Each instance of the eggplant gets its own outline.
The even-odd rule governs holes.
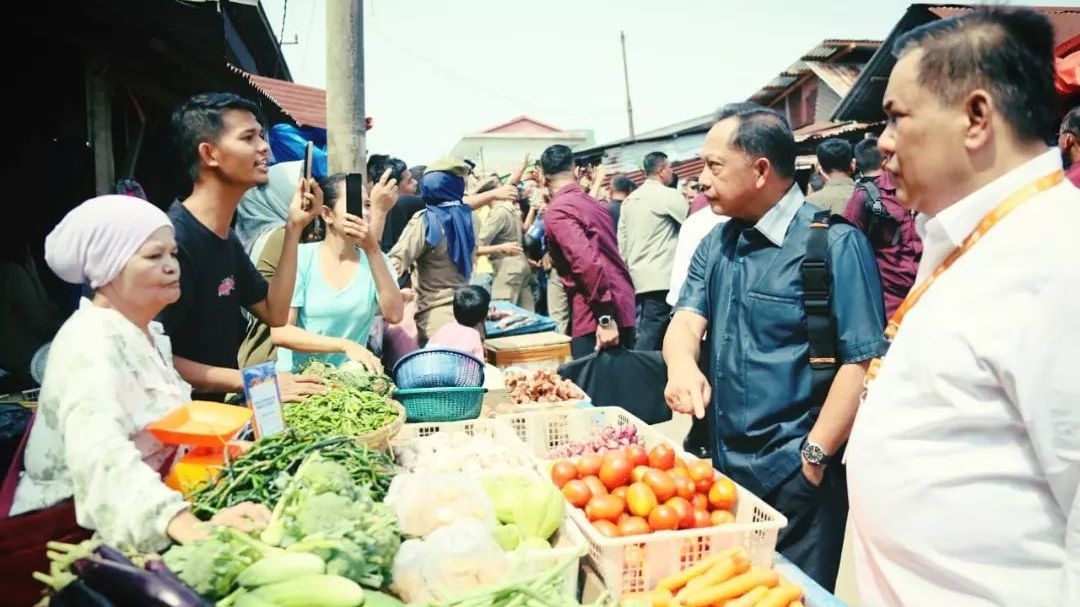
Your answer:
[[[67,585],[49,598],[49,607],[118,607],[100,593],[91,588],[82,580],[77,579]]]
[[[119,607],[212,607],[212,603],[205,600],[187,586],[162,577],[152,572],[95,557],[76,560],[70,568],[93,589],[99,592]]]
[[[118,550],[105,544],[101,544],[93,551],[96,555],[106,560],[133,567],[137,567],[128,557]]]
[[[160,558],[153,558],[145,561],[144,568],[149,572],[178,586],[191,590]]]

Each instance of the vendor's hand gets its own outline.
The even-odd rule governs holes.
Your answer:
[[[707,380],[695,363],[690,365],[669,367],[667,385],[664,393],[667,404],[673,411],[693,416],[699,419],[703,419],[705,415],[705,408],[711,397],[711,388]]]
[[[370,193],[371,204],[372,210],[380,211],[385,214],[389,212],[397,202],[399,194],[397,180],[390,177],[392,170],[388,168],[379,179],[371,188]]]
[[[252,441],[235,439],[226,442],[226,451],[228,458],[233,459],[240,457],[247,453],[256,443]]]
[[[342,230],[347,239],[367,253],[371,253],[375,252],[381,254],[379,247],[379,242],[375,238],[374,233],[370,228],[369,222],[365,219],[356,216],[351,214],[346,214]]]
[[[287,225],[295,230],[301,230],[321,214],[323,206],[323,192],[315,179],[307,180],[307,187],[305,187],[305,179],[301,177],[291,202],[288,213]]]
[[[817,487],[821,484],[826,466],[811,464],[804,459],[802,460],[802,473],[807,480],[812,486]]]
[[[612,323],[607,327],[598,326],[596,330],[596,351],[613,348],[619,345],[619,332],[617,324]]]
[[[211,518],[210,523],[217,526],[231,527],[246,533],[262,530],[269,524],[273,513],[264,505],[251,502],[243,502],[234,506],[221,510]]]
[[[380,374],[384,371],[380,360],[370,351],[366,348],[357,343],[350,340],[343,340],[342,351],[350,360],[361,363],[369,372]]]
[[[518,195],[518,188],[514,185],[503,185],[493,189],[495,200],[507,200],[512,201],[517,199]]]
[[[516,255],[523,254],[523,248],[521,244],[511,242],[498,245],[498,252],[504,255]]]
[[[314,376],[293,375],[292,373],[284,372],[277,374],[278,384],[282,402],[299,402],[308,396],[318,394],[325,394],[327,389],[322,379]]]

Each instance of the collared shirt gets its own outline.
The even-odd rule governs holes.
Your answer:
[[[1066,171],[1066,178],[1076,187],[1080,188],[1080,162],[1076,162],[1071,165]]]
[[[1040,194],[1004,218],[934,282],[907,315],[857,416],[847,451],[851,512],[856,533],[856,568],[863,605],[1041,606],[1080,605],[1080,502],[1076,501],[1080,472],[1080,318],[1075,307],[1080,298],[1080,247],[1074,229],[1080,222],[1080,190],[1065,182]],[[1062,167],[1059,155],[1053,150],[1030,161],[939,213],[927,222],[919,281],[924,280],[994,207],[1021,187]]]
[[[619,251],[629,270],[637,294],[668,290],[680,226],[687,217],[688,207],[686,200],[677,190],[668,187],[653,179],[646,179],[644,183],[627,197],[623,203],[617,227]]]
[[[396,274],[407,272],[415,265],[416,271],[414,284],[417,306],[417,314],[422,315],[434,308],[453,305],[454,288],[468,285],[468,280],[464,277],[450,258],[446,238],[441,238],[436,246],[429,245],[425,240],[424,216],[428,211],[424,209],[414,215],[405,228],[402,235],[388,254]],[[477,221],[472,221],[474,233],[479,237]]]
[[[608,211],[576,184],[569,184],[554,194],[545,216],[546,236],[554,267],[567,291],[571,302],[572,336],[577,337],[594,333],[600,316],[611,315],[619,327],[634,327],[636,314],[635,295],[629,272],[619,254],[613,222]]]
[[[895,197],[896,187],[890,173],[884,172],[873,179],[880,192],[883,206],[890,218],[873,217],[865,189],[857,186],[843,214],[845,218],[866,234],[875,252],[884,294],[886,318],[890,318],[908,293],[915,280],[923,250],[922,242],[917,230],[915,216],[897,202]]]
[[[814,424],[822,403],[812,402],[809,354],[801,270],[816,207],[807,203],[796,185],[755,225],[734,218],[710,233],[696,250],[676,309],[701,315],[709,321],[706,343],[708,361],[707,376],[713,389],[711,404],[715,430],[714,456],[717,467],[756,495],[766,495],[800,466],[799,445]],[[828,229],[828,256],[833,280],[832,307],[837,329],[836,348],[842,364],[861,362],[884,352],[882,294],[872,251],[864,235],[844,223]]]
[[[686,279],[691,260],[699,244],[716,226],[728,220],[728,217],[714,213],[711,208],[704,208],[689,215],[680,229],[671,276],[670,285],[666,301],[671,307],[676,305],[684,283]]]
[[[839,178],[831,178],[826,181],[821,190],[816,191],[806,198],[811,202],[823,209],[828,209],[834,214],[843,214],[846,207],[855,189],[855,181],[851,178],[846,176]]]
[[[492,204],[477,241],[479,246],[498,245],[510,243],[523,244],[523,225],[518,215],[516,205],[508,201],[499,201]],[[532,272],[524,253],[515,255],[506,255],[499,253],[489,255],[494,273],[506,276],[518,276],[527,278]]]

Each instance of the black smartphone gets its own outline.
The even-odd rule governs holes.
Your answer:
[[[363,217],[363,188],[365,184],[365,176],[360,173],[348,173],[345,181],[346,193],[346,212],[357,217]]]
[[[310,192],[309,182],[312,177],[313,159],[313,143],[309,141],[306,145],[305,154],[302,167],[302,174],[304,178],[303,192],[306,193]],[[310,208],[310,204],[305,200],[302,205],[304,210],[306,211]]]

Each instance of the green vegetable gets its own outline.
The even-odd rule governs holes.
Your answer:
[[[515,524],[499,525],[492,531],[492,535],[501,548],[505,551],[512,551],[522,542],[523,538],[520,530]]]
[[[364,607],[406,607],[402,601],[386,593],[371,591],[366,591],[364,599]]]
[[[278,501],[290,474],[294,472],[306,456],[315,452],[346,467],[351,478],[359,484],[369,486],[375,499],[381,501],[385,495],[395,471],[394,463],[388,454],[367,449],[347,436],[318,440],[312,436],[300,436],[292,431],[259,440],[245,455],[227,463],[214,479],[191,494],[192,513],[206,521],[219,511],[245,501],[251,501],[273,507]]]
[[[360,586],[351,580],[339,576],[322,574],[306,576],[257,588],[251,594],[260,599],[265,600],[279,607],[356,607],[364,603],[364,593]]]
[[[520,475],[506,475],[508,476],[490,477],[486,478],[481,482],[485,490],[494,503],[496,517],[501,523],[508,524],[514,523],[514,513],[521,492],[531,484],[529,479]]]
[[[251,565],[264,557],[278,552],[232,528],[218,526],[208,538],[187,544],[174,546],[162,555],[165,564],[186,584],[201,595],[212,600],[224,598],[234,589],[237,578]]]
[[[322,378],[329,383],[341,383],[353,386],[363,391],[373,392],[382,396],[388,396],[394,388],[391,378],[383,374],[370,373],[362,364],[355,361],[347,361],[337,368],[316,359],[311,359],[302,371],[302,375],[311,375]]]
[[[518,550],[526,551],[537,550],[550,550],[552,547],[550,543],[546,540],[534,537],[530,537],[524,539],[517,547]]]
[[[255,587],[285,581],[296,577],[321,574],[325,572],[325,563],[317,556],[305,553],[287,553],[267,557],[252,564],[239,575],[237,580],[242,587]]]
[[[582,607],[579,603],[567,593],[565,585],[567,568],[578,566],[578,557],[573,557],[546,571],[529,577],[517,578],[511,582],[495,586],[490,586],[436,605],[432,604],[427,607],[515,607],[519,606],[538,607]],[[608,596],[605,592],[594,605],[600,607],[609,604]]]
[[[233,607],[277,607],[276,603],[270,601],[252,593],[245,593],[238,596],[233,604],[232,602]],[[219,607],[223,607],[223,603],[219,602]]]
[[[286,404],[283,409],[285,421],[290,428],[301,434],[310,434],[321,437],[330,436],[357,436],[367,434],[386,426],[395,420],[400,413],[387,396],[364,390],[350,384],[330,382],[328,393],[309,396],[303,402]]]
[[[517,501],[514,508],[514,521],[525,538],[536,538],[545,540],[552,536],[558,529],[563,519],[565,511],[564,500],[561,492],[549,483],[536,482],[531,484],[518,494]]]

